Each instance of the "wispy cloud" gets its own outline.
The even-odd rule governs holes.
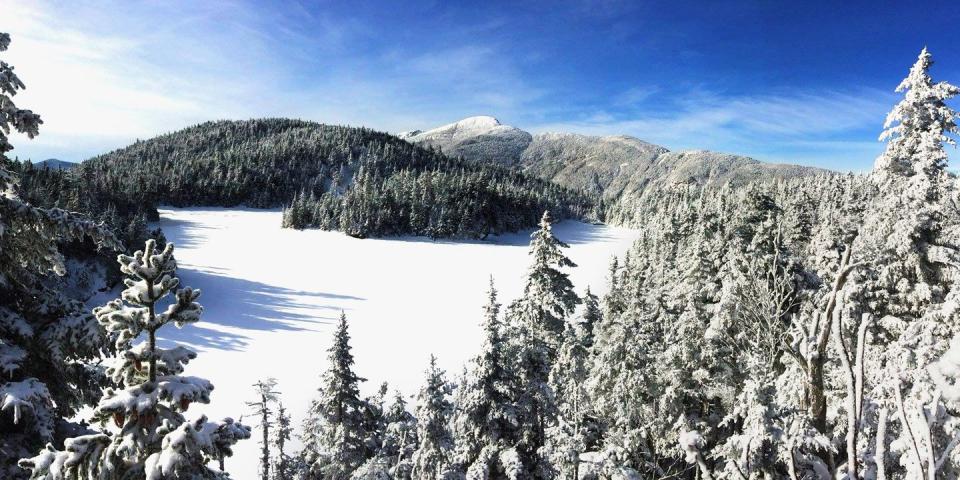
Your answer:
[[[20,138],[14,154],[30,156],[62,154],[73,160],[78,156],[122,145],[134,138],[150,136],[211,118],[235,115],[245,110],[242,98],[257,98],[254,94],[265,79],[261,72],[241,73],[243,51],[225,52],[222,45],[210,44],[206,47],[188,34],[208,22],[203,18],[182,16],[178,22],[165,23],[162,29],[153,28],[147,15],[134,14],[126,17],[89,6],[66,12],[48,4],[15,2],[2,0],[0,6],[9,22],[2,27],[14,37],[6,58],[15,68],[28,87],[16,100],[22,106],[39,112],[44,120],[41,136],[31,143]],[[242,32],[234,30],[225,33],[230,37],[240,37]],[[219,82],[215,80],[231,77],[231,81]],[[236,42],[238,47],[252,42]]]
[[[846,168],[835,164],[840,161],[868,166],[882,146],[873,141],[879,132],[884,115],[896,101],[894,94],[872,89],[825,92],[798,92],[779,95],[750,95],[726,96],[700,89],[693,89],[682,94],[667,96],[673,100],[656,99],[653,95],[643,97],[645,108],[602,116],[595,112],[580,120],[543,123],[534,128],[538,131],[574,131],[597,135],[628,134],[675,149],[709,149],[754,156],[769,161],[811,163],[827,167]],[[861,141],[849,141],[850,134],[860,137]]]
[[[17,138],[15,155],[37,158],[56,156],[77,160],[127,143],[210,119],[289,116],[396,131],[454,120],[466,112],[507,115],[531,105],[541,94],[521,76],[505,48],[492,42],[452,44],[425,49],[402,45],[364,49],[378,32],[364,23],[348,18],[330,18],[327,14],[300,7],[280,12],[237,1],[183,5],[178,3],[106,8],[103,4],[74,3],[68,4],[28,3],[0,0],[0,9],[11,22],[2,26],[13,35],[13,43],[6,57],[30,88],[17,97],[18,104],[41,113],[44,123],[40,137],[32,141]],[[497,28],[503,21],[490,21],[483,28]]]

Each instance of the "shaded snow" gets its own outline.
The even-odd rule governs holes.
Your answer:
[[[527,250],[529,232],[502,236],[487,242],[432,241],[420,238],[358,240],[336,232],[281,230],[279,211],[215,209],[162,209],[160,224],[169,240],[175,243],[181,283],[204,291],[199,301],[206,309],[200,322],[181,329],[167,328],[160,331],[170,339],[188,344],[201,352],[187,367],[185,374],[209,378],[215,386],[210,405],[195,405],[186,413],[189,420],[204,412],[214,419],[245,416],[246,424],[255,427],[256,420],[243,402],[253,400],[252,384],[263,377],[277,377],[283,400],[298,427],[319,383],[334,326],[342,308],[348,314],[357,374],[368,379],[361,388],[368,395],[384,380],[410,397],[420,385],[431,353],[437,355],[439,365],[454,379],[480,347],[482,311],[489,274],[494,274],[504,305],[520,294],[522,277],[528,265]],[[571,275],[580,294],[589,285],[596,294],[606,290],[605,276],[611,255],[624,253],[638,233],[632,230],[564,221],[553,228],[556,235],[572,246],[567,253],[579,266]],[[228,470],[235,479],[255,479],[257,471],[257,442],[250,440],[238,443],[235,456],[227,461]]]

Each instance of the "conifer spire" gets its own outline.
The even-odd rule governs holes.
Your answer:
[[[118,257],[127,287],[118,299],[94,310],[97,319],[105,329],[116,337],[116,346],[121,353],[107,369],[107,373],[118,388],[106,390],[94,413],[94,418],[104,428],[104,432],[67,439],[64,452],[49,446],[36,457],[22,460],[20,466],[32,470],[32,478],[47,480],[71,480],[75,478],[169,480],[183,478],[215,478],[219,474],[206,466],[209,461],[221,461],[232,454],[232,444],[250,437],[250,429],[228,418],[219,423],[208,422],[205,415],[188,422],[183,415],[193,403],[209,403],[213,384],[205,379],[181,375],[186,364],[196,357],[196,353],[184,347],[161,348],[156,345],[156,331],[171,324],[181,327],[199,321],[202,308],[196,301],[201,292],[187,287],[176,290],[174,300],[160,311],[159,302],[172,293],[181,282],[174,275],[176,268],[173,243],[158,252],[155,241],[148,239],[144,250]],[[134,345],[146,333],[146,342]],[[111,421],[117,430],[110,431]]]
[[[364,416],[366,405],[360,397],[359,384],[365,380],[353,372],[354,359],[351,350],[346,313],[342,313],[334,334],[332,346],[328,350],[328,366],[323,376],[318,398],[312,402],[303,426],[304,447],[301,456],[308,469],[308,477],[318,479],[345,479],[366,460],[366,448],[364,440],[367,436]]]

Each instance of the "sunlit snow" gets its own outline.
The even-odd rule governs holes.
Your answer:
[[[245,415],[246,424],[257,427],[244,402],[254,400],[252,384],[260,378],[277,377],[283,401],[298,426],[320,381],[335,320],[343,309],[348,316],[357,373],[369,380],[362,385],[363,394],[370,394],[385,380],[409,397],[420,387],[430,354],[436,355],[440,366],[453,378],[461,373],[464,363],[477,352],[481,341],[479,324],[489,276],[494,275],[504,305],[519,295],[526,266],[529,232],[501,236],[489,241],[433,241],[423,238],[355,239],[336,232],[282,230],[280,211],[196,208],[192,209],[161,209],[160,224],[169,240],[175,243],[181,284],[202,289],[201,304],[206,308],[200,323],[180,329],[166,328],[166,338],[198,349],[199,357],[188,365],[186,374],[209,378],[215,385],[211,405],[192,407],[188,416],[206,413],[215,419]],[[623,254],[639,233],[631,230],[566,221],[554,226],[555,235],[572,246],[567,253],[579,266],[570,273],[579,293],[589,285],[595,293],[603,293],[610,256]],[[240,443],[226,467],[233,477],[242,480],[257,477],[257,431],[252,439]]]

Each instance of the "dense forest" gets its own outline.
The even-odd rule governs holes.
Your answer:
[[[167,162],[147,152],[164,144],[140,142],[144,164],[94,159],[68,176],[30,173],[28,165],[0,175],[0,477],[45,480],[227,478],[223,468],[234,444],[258,433],[262,442],[261,479],[714,479],[951,479],[960,477],[960,219],[960,186],[947,169],[946,146],[955,142],[958,114],[946,104],[960,88],[930,78],[931,56],[925,49],[896,91],[904,94],[885,123],[886,149],[869,175],[825,175],[708,189],[676,185],[631,200],[641,237],[627,255],[611,262],[608,293],[601,299],[571,284],[564,242],[553,234],[551,214],[543,214],[531,239],[522,296],[502,306],[492,281],[485,310],[478,312],[485,338],[463,375],[450,377],[431,360],[413,409],[385,386],[371,397],[361,397],[346,315],[339,320],[316,397],[298,429],[283,408],[281,387],[268,378],[255,383],[256,426],[184,416],[193,404],[210,402],[212,381],[181,374],[197,354],[184,347],[158,348],[157,330],[200,321],[199,292],[179,283],[173,246],[148,240],[137,253],[117,257],[126,288],[119,298],[87,314],[56,279],[65,275],[67,242],[111,251],[124,249],[109,227],[52,206],[89,201],[52,186],[54,181],[87,182],[112,205],[154,204],[174,192],[186,203],[275,205],[291,193],[287,223],[346,229],[357,235],[405,232],[479,236],[522,223],[485,217],[504,213],[477,205],[454,211],[486,222],[483,227],[450,223],[424,206],[454,201],[454,190],[492,188],[476,182],[491,177],[497,193],[532,210],[574,199],[560,215],[580,215],[593,205],[581,197],[495,168],[464,163],[363,130],[312,126],[329,139],[365,138],[370,150],[330,149],[348,155],[328,164],[338,166],[277,191],[244,190],[261,180],[227,158],[258,158],[263,171],[328,162],[285,163],[255,149],[210,161]],[[8,130],[37,135],[40,117],[13,104],[12,96],[23,86],[6,63],[0,65],[0,155],[9,151]],[[258,121],[216,124],[224,139],[231,128],[269,128]],[[525,182],[543,186],[532,200],[510,190]],[[93,426],[75,423],[74,414],[84,406],[94,407]],[[296,435],[303,441],[301,451],[285,447]],[[383,165],[386,152],[393,152],[398,165]],[[9,45],[9,36],[0,35],[0,53]]]
[[[289,207],[284,222],[287,227],[336,229],[358,237],[404,234],[475,238],[534,226],[543,210],[550,209],[560,218],[599,219],[603,211],[593,196],[573,191],[499,165],[447,157],[438,151],[418,147],[385,133],[362,128],[323,125],[306,121],[283,119],[210,122],[151,139],[91,159],[70,170],[38,168],[28,163],[9,162],[7,168],[18,174],[22,197],[40,206],[62,208],[94,215],[124,233],[130,229],[131,246],[143,242],[141,218],[154,219],[157,205],[188,206],[244,206],[260,208]]]

